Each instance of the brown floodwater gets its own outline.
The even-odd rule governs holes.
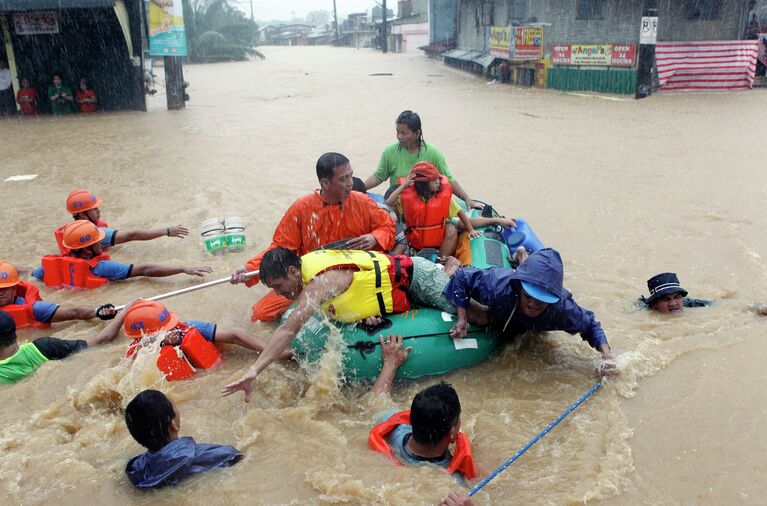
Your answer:
[[[41,255],[55,251],[52,230],[69,220],[63,203],[70,190],[85,186],[103,199],[102,217],[119,230],[184,223],[193,230],[189,238],[125,244],[111,251],[116,261],[209,264],[221,278],[269,243],[276,223],[293,200],[317,187],[313,164],[321,153],[336,150],[349,156],[356,174],[364,178],[374,170],[383,147],[395,140],[394,118],[405,108],[421,113],[425,138],[442,150],[454,174],[471,195],[530,222],[544,242],[563,253],[566,285],[602,321],[622,372],[476,496],[477,504],[763,504],[767,494],[766,406],[767,321],[747,309],[753,301],[767,301],[767,217],[763,112],[767,103],[765,90],[716,94],[658,95],[642,101],[494,85],[421,56],[324,47],[316,48],[264,48],[267,60],[185,67],[191,101],[185,111],[167,112],[161,95],[149,99],[149,113],[116,113],[0,122],[0,181],[17,174],[39,174],[32,182],[3,182],[2,257],[21,267],[38,265]],[[12,386],[0,386],[0,504],[430,504],[459,486],[435,468],[397,468],[367,448],[367,434],[376,415],[386,408],[407,406],[415,392],[439,380],[430,377],[398,386],[391,401],[366,397],[366,387],[345,385],[338,379],[339,355],[331,350],[317,368],[275,364],[259,377],[253,402],[220,397],[219,389],[245,372],[256,356],[244,349],[226,349],[224,367],[189,381],[166,383],[149,358],[130,366],[121,359],[128,343],[123,337],[113,343],[40,368],[34,375]],[[471,437],[481,476],[507,459],[593,385],[597,354],[576,336],[552,333],[526,336],[477,367],[444,376],[462,397],[464,431]],[[196,477],[177,487],[149,493],[133,490],[123,472],[126,460],[142,451],[125,429],[121,409],[139,390],[160,388],[176,401],[182,416],[182,435],[238,447],[247,457],[236,467]],[[267,339],[272,327],[250,323],[250,307],[265,289],[224,285],[165,301],[180,316],[247,329]],[[667,318],[634,307],[648,277],[668,270],[677,272],[691,296],[718,300],[714,306]],[[41,290],[46,299],[61,303],[121,303],[196,283],[183,277],[131,280],[84,292]],[[248,249],[215,258],[204,253],[198,238],[201,220],[234,215],[247,217]],[[22,342],[47,334],[72,339],[94,335],[102,325],[99,321],[56,325],[49,331],[20,331]]]

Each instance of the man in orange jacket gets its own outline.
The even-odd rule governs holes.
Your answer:
[[[286,248],[301,256],[332,242],[344,240],[343,249],[386,251],[394,247],[395,239],[395,224],[387,212],[379,207],[373,200],[362,194],[352,191],[352,168],[348,158],[338,153],[329,152],[322,155],[317,161],[316,170],[321,188],[294,201],[276,228],[271,245],[232,273],[232,284],[244,282],[250,287],[259,282],[256,276],[245,281],[244,275],[248,272],[258,270],[263,256],[267,251],[280,247]],[[252,319],[270,322],[276,320],[293,301],[272,291],[254,305]]]

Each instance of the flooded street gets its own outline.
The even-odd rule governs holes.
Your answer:
[[[748,309],[753,301],[767,302],[767,217],[763,113],[767,108],[766,90],[716,94],[656,95],[642,101],[494,85],[421,56],[327,47],[267,47],[265,61],[185,66],[191,100],[183,112],[165,112],[164,96],[149,98],[149,113],[109,113],[0,123],[3,259],[30,269],[55,248],[53,230],[70,220],[63,203],[71,189],[86,187],[103,200],[102,218],[118,229],[155,228],[181,223],[191,227],[189,238],[126,243],[110,251],[113,259],[127,263],[209,264],[215,268],[209,279],[224,277],[267,245],[282,214],[296,198],[316,188],[315,161],[326,150],[348,155],[356,175],[364,179],[375,170],[383,148],[396,140],[394,118],[406,108],[422,115],[424,139],[441,149],[454,175],[471,196],[528,221],[545,244],[562,252],[566,286],[581,305],[597,313],[622,372],[473,498],[477,504],[763,504],[767,495],[767,416],[767,320]],[[188,381],[168,383],[150,360],[130,365],[122,359],[129,340],[121,336],[113,343],[43,367],[14,386],[0,385],[0,504],[340,504],[432,504],[459,487],[451,477],[432,468],[397,468],[367,446],[367,434],[380,411],[408,407],[413,394],[439,380],[430,377],[399,386],[392,400],[371,399],[365,386],[345,386],[338,378],[338,353],[329,353],[317,369],[276,363],[260,376],[250,405],[239,395],[221,399],[219,389],[245,372],[257,356],[240,348],[226,349],[223,368]],[[480,366],[446,375],[461,396],[463,429],[471,438],[480,476],[489,474],[591,387],[598,355],[576,335],[526,335]],[[146,388],[161,389],[174,399],[181,413],[181,433],[206,443],[232,444],[246,455],[240,465],[155,492],[134,491],[123,471],[127,459],[144,451],[128,434],[121,410],[134,395]],[[250,322],[250,307],[266,289],[224,285],[164,301],[181,318],[214,322],[268,337],[272,327]],[[134,279],[76,293],[41,288],[42,297],[55,303],[117,304],[195,284],[192,279]],[[692,297],[717,300],[717,304],[670,317],[650,313],[634,305],[652,274],[674,270]],[[248,245],[244,252],[206,256],[198,239],[201,220],[234,215],[246,217]],[[76,340],[97,333],[100,321],[58,324],[48,331],[20,331],[20,342],[47,335]],[[2,182],[17,174],[39,174],[32,182]]]

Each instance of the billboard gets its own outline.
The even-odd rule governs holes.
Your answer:
[[[154,56],[188,56],[187,45],[181,0],[150,0],[148,4],[149,30],[149,55]]]

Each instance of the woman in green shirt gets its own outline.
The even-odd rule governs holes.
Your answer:
[[[474,202],[468,195],[451,173],[442,154],[437,148],[423,140],[420,117],[414,111],[406,110],[397,117],[396,122],[397,142],[387,146],[382,154],[377,170],[364,181],[368,190],[378,186],[388,178],[391,185],[397,184],[397,179],[406,177],[414,165],[421,161],[427,161],[433,163],[438,169],[440,173],[449,179],[455,196],[463,200],[469,208],[474,208]]]
[[[62,79],[60,73],[54,73],[52,77],[53,84],[48,89],[48,95],[51,101],[52,114],[57,115],[62,115],[71,114],[73,111],[73,105],[74,97],[70,88],[63,85]]]

